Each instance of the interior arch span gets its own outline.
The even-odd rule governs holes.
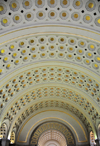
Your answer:
[[[95,145],[95,141],[98,144],[100,140],[98,125],[100,122],[100,0],[19,0],[0,0],[0,139],[0,145],[5,146],[9,145],[10,140],[17,146],[29,145],[29,139],[35,128],[44,122],[50,122],[50,120],[60,122],[69,127],[75,138],[77,146],[87,145]],[[93,131],[93,140],[91,144],[90,131]],[[41,116],[38,123],[34,117],[38,117]],[[27,125],[29,121],[34,122],[34,127],[31,122],[30,125]],[[47,145],[51,146],[49,140]],[[18,133],[21,137],[18,140]],[[51,118],[50,111],[53,116]],[[30,130],[26,126],[30,126]],[[70,121],[74,119],[73,123]],[[35,121],[31,121],[32,118]],[[74,122],[76,122],[76,128]]]
[[[49,130],[45,132],[41,134],[41,135],[38,140],[38,145],[41,146],[48,146],[53,145],[51,146],[55,145],[55,142],[57,142],[56,145],[65,146],[67,145],[66,139],[65,139],[64,135],[60,132],[56,130]]]
[[[17,99],[13,97],[15,97],[27,89],[31,87],[31,88],[37,85],[58,83],[64,85],[69,85],[78,89],[78,90],[82,89],[80,90],[86,93],[86,94],[90,96],[89,100],[90,99],[93,99],[93,103],[95,98],[95,105],[99,104],[99,84],[93,79],[88,76],[83,74],[78,71],[71,69],[64,69],[61,67],[56,66],[52,67],[50,65],[49,69],[48,67],[46,68],[42,67],[40,70],[40,68],[36,69],[33,70],[32,73],[27,71],[26,74],[24,72],[24,76],[20,74],[20,75],[15,78],[14,78],[11,80],[1,88],[0,93],[1,91],[1,97],[2,102],[3,100],[6,101],[2,104],[1,102],[1,109],[5,109],[4,110],[2,110],[3,115],[5,110],[7,109],[5,108],[3,107],[6,106],[8,101],[10,102],[10,98],[12,100],[14,99],[15,100]],[[47,69],[47,72],[41,75],[40,72],[42,73],[42,72]],[[8,92],[4,93],[6,89],[7,91]],[[48,74],[48,70],[49,72],[51,74]],[[10,106],[8,104],[7,108]],[[12,82],[12,85],[9,83]],[[34,76],[31,75],[33,74]],[[93,96],[96,95],[98,96]],[[2,121],[2,116],[1,119]],[[50,79],[49,77],[50,75]],[[63,81],[62,79],[63,77]],[[18,94],[15,94],[16,93]],[[4,99],[5,97],[5,100]]]
[[[71,101],[75,103],[76,105],[81,106],[82,109],[89,114],[89,109],[87,109],[90,108],[90,109],[94,108],[94,114],[98,113],[98,110],[97,112],[96,107],[93,107],[93,102],[92,104],[88,99],[84,93],[84,95],[79,93],[74,90],[76,89],[73,89],[73,90],[68,87],[68,88],[63,87],[58,85],[58,86],[51,85],[47,86],[49,85],[43,87],[43,86],[39,88],[40,87],[33,89],[33,88],[27,92],[23,94],[17,99],[17,96],[14,102],[12,100],[12,106],[11,104],[9,108],[9,104],[7,107],[6,111],[7,111],[5,116],[4,119],[8,117],[10,121],[9,114],[12,114],[13,115],[13,119],[11,119],[12,122],[14,118],[17,114],[18,113],[24,108],[25,110],[25,106],[27,103],[27,107],[31,102],[32,100],[33,104],[37,103],[39,101],[48,99],[53,98],[51,99],[55,98],[56,100],[61,98],[62,96],[62,102],[65,101]],[[15,110],[17,103],[19,108],[15,115],[14,114],[14,108]],[[87,108],[86,104],[87,105],[88,103],[88,108]],[[22,104],[23,102],[23,106]]]
[[[86,136],[87,138],[86,134],[87,136],[86,132],[87,133],[85,130],[85,127],[83,125],[77,117],[75,117],[75,119],[73,119],[74,117],[70,117],[72,116],[66,113],[60,112],[63,114],[58,113],[61,111],[56,111],[54,112],[50,110],[51,111],[45,111],[42,113],[40,113],[36,115],[29,120],[29,119],[20,127],[23,127],[19,129],[18,133],[18,137],[17,141],[18,143],[25,142],[25,140],[28,144],[31,135],[32,133],[35,129],[35,128],[44,122],[49,121],[57,121],[61,122],[66,125],[72,130],[76,140],[77,137],[77,143],[81,143],[83,140],[85,144],[87,140]],[[30,129],[29,132],[26,132],[22,130],[26,130],[26,129],[28,123],[28,128]],[[77,130],[76,129],[77,122],[81,123]],[[42,120],[38,120],[40,119],[40,116],[43,116],[43,119]],[[36,124],[30,122],[34,121],[33,120],[33,119],[35,120]],[[72,124],[72,122],[74,120],[74,123],[75,125]],[[79,130],[78,132],[80,133],[77,133],[76,131]],[[56,112],[56,116],[55,114]],[[37,119],[38,117],[39,119]],[[72,121],[70,120],[72,119]],[[82,128],[83,126],[84,128]]]
[[[49,144],[50,144],[50,140],[52,144],[52,140],[56,141],[58,142],[60,146],[73,145],[75,145],[75,140],[73,135],[69,128],[67,127],[62,123],[55,121],[53,122],[47,122],[43,123],[40,125],[34,130],[32,135],[31,136],[30,140],[30,144],[34,145],[37,144],[40,146],[47,145],[47,144],[49,140]],[[37,134],[37,138],[36,136]]]
[[[58,108],[58,112],[59,110],[63,110],[64,109],[66,114],[67,111],[71,111],[71,113],[75,114],[85,125],[87,129],[87,130],[91,131],[93,129],[94,132],[95,130],[94,125],[92,121],[91,120],[87,114],[87,117],[85,111],[83,111],[79,106],[77,109],[77,105],[76,105],[72,102],[67,100],[67,103],[66,101],[58,100],[54,100],[52,97],[52,99],[48,101],[48,100],[45,99],[45,100],[37,103],[37,102],[33,104],[29,105],[31,106],[28,105],[26,109],[24,107],[23,111],[20,112],[22,113],[17,114],[12,122],[12,126],[10,127],[9,134],[10,135],[11,130],[12,132],[13,127],[17,126],[15,125],[19,126],[19,129],[22,122],[23,121],[26,119],[29,120],[29,117],[33,117],[35,114],[35,112],[39,110],[40,112],[40,109],[44,111],[45,113],[45,110],[49,111],[49,109],[52,110],[54,109],[54,111],[57,110],[56,108]]]

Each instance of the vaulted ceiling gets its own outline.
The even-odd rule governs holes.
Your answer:
[[[70,129],[74,136],[76,144],[84,145],[89,143],[89,135],[90,131],[93,131],[96,140],[98,136],[97,133],[100,122],[100,2],[97,0],[19,0],[6,0],[4,1],[0,1],[0,127],[0,137],[3,138],[11,139],[12,143],[21,144],[29,144],[32,134],[36,127],[43,123],[53,121],[63,123]]]

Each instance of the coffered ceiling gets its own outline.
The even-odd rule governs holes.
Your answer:
[[[89,135],[90,131],[94,131],[95,139],[98,137],[97,132],[97,128],[100,123],[100,2],[96,0],[28,0],[8,0],[0,1],[0,126],[1,124],[0,133],[0,137],[10,139],[11,143],[22,144],[29,144],[31,135],[36,126],[32,128],[33,124],[31,120],[33,116],[34,122],[40,116],[41,121],[46,117],[48,122],[52,120],[63,123],[65,121],[70,124],[69,128],[72,132],[75,138],[77,144],[89,144]],[[75,126],[73,121],[71,123],[71,117],[73,117],[78,125],[82,127]],[[30,121],[30,129],[24,131],[23,127],[27,126]],[[85,129],[80,136],[81,140],[77,140],[81,129]],[[52,117],[50,111],[55,114],[58,110],[59,114]],[[61,116],[65,113],[65,119]],[[75,128],[76,132],[71,130]],[[23,136],[17,137],[23,133]],[[25,135],[27,139],[25,142]],[[36,125],[39,126],[40,122]],[[45,116],[43,117],[42,112]],[[44,120],[41,124],[46,121]],[[84,140],[86,136],[86,140]]]

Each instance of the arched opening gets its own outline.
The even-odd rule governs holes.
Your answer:
[[[39,139],[38,142],[38,146],[66,146],[67,145],[66,140],[63,134],[60,132],[56,130],[49,130],[43,133],[42,134]]]
[[[35,146],[75,146],[76,144],[75,139],[73,134],[67,126],[59,122],[54,121],[52,122],[48,121],[50,122],[45,122],[36,127],[32,133],[30,137],[30,145]]]

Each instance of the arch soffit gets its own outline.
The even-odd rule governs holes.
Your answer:
[[[64,26],[63,27],[62,31],[64,32],[65,29],[63,28],[65,27],[67,32],[69,32],[69,35],[72,31],[73,32],[77,33],[77,37],[78,36],[81,34],[85,34],[84,35],[86,39],[86,36],[85,35],[87,35],[91,38],[93,39],[91,40],[96,39],[97,39],[98,44],[100,40],[99,41],[100,37],[97,36],[100,35],[95,32],[91,32],[90,30],[85,30],[84,28],[84,30],[80,28],[76,28],[71,27],[67,26]],[[48,29],[48,27],[50,30],[50,25],[49,27],[47,26],[46,27],[44,26],[40,27],[39,25],[39,29],[38,27],[35,27],[36,29],[32,28],[32,27],[27,29],[30,30],[28,31],[24,30],[26,29],[21,30],[20,33],[20,34],[24,35],[26,34],[24,33],[29,34],[29,31],[30,31],[31,33],[33,29],[34,29],[34,33],[35,31],[38,32],[39,31],[40,32],[42,32],[42,29],[40,29],[44,27]],[[0,38],[1,45],[3,45],[2,42],[6,43],[4,42],[4,38],[2,37],[5,37],[5,41],[9,40],[9,38],[12,39],[11,37],[12,37],[10,33],[9,34],[5,34],[4,31],[0,31],[2,32],[1,40]],[[96,7],[98,7],[98,3],[96,0],[96,6],[94,1],[94,6],[92,7],[94,7],[98,10],[100,10]],[[15,36],[15,37],[19,35],[18,31],[20,30],[18,30],[14,32]],[[87,7],[85,2],[85,9],[87,9],[86,11],[88,11],[88,8]],[[52,27],[52,31],[55,30],[55,29],[54,25],[53,27],[51,26]],[[56,27],[56,31],[60,30],[59,29],[59,26],[57,29]],[[78,29],[81,31],[74,32]],[[96,77],[95,78],[99,80],[98,76]],[[96,31],[97,29],[98,28],[100,28],[96,26]],[[85,31],[88,31],[88,33],[85,33]],[[6,5],[4,8],[5,8],[4,11],[6,9]],[[71,35],[75,36],[76,35],[72,34]],[[3,25],[1,26],[5,28]],[[61,29],[62,27],[62,26],[60,26]],[[4,82],[5,79],[2,81]],[[95,34],[93,35],[90,34]],[[80,34],[78,34],[79,32]],[[87,39],[89,39],[88,37]],[[95,76],[94,74],[93,76]],[[5,78],[5,76],[3,77]],[[22,8],[22,5],[21,6]],[[81,25],[80,26],[81,28]],[[7,29],[6,30],[7,32]],[[38,31],[37,30],[38,29]]]
[[[67,140],[67,145],[75,145],[75,139],[72,133],[69,128],[64,125],[64,124],[57,122],[51,121],[53,122],[46,122],[38,126],[38,128],[36,128],[32,134],[30,140],[30,144],[39,144],[40,146],[45,144],[46,142],[47,141],[51,139],[52,141],[52,139],[57,140],[60,144],[60,145],[64,146],[62,145],[66,146],[66,142]],[[65,133],[66,131],[66,135]]]
[[[19,135],[18,140],[17,138],[17,143],[23,142],[22,143],[27,141],[25,140],[26,138],[28,143],[30,138],[30,137],[35,128],[40,124],[44,123],[42,122],[51,121],[49,120],[55,121],[55,120],[63,123],[70,127],[71,131],[73,131],[75,138],[78,140],[78,135],[74,133],[76,133],[75,130],[74,131],[72,127],[75,126],[73,124],[74,123],[68,122],[68,120],[63,121],[65,120],[63,120],[64,117],[58,117],[61,115],[57,114],[56,115],[54,118],[52,114],[52,117],[51,114],[49,114],[50,111],[48,111],[44,110],[43,113],[41,111],[38,115],[38,112],[36,112],[37,114],[33,116],[31,116],[25,120],[25,122],[21,125],[19,130],[18,131],[17,135]],[[20,140],[22,134],[23,136],[22,132],[24,128],[25,130],[25,126],[27,129],[27,124],[29,124],[29,121],[33,119],[31,118],[35,118],[34,120],[36,119],[35,116],[37,117],[41,115],[43,115],[43,118],[41,120],[37,120],[33,126],[29,126],[32,128],[28,131],[27,132],[26,136],[23,137],[24,141],[21,139],[21,142]],[[77,122],[79,122],[78,125],[80,122],[80,125],[84,132],[83,133],[87,135],[87,131],[84,126],[81,122],[76,116],[72,114],[70,115],[71,112],[68,111],[67,113],[63,111],[66,111],[64,110],[60,110],[62,111],[54,109],[55,112],[62,112],[62,116],[64,114],[67,114],[73,118],[75,117]],[[49,116],[48,115],[46,119],[46,117],[46,112]],[[50,112],[52,112],[53,115],[53,111]],[[86,140],[85,137],[84,140]],[[76,142],[79,142],[80,140],[78,141]],[[87,142],[85,141],[84,141],[85,143]],[[64,116],[66,117],[67,115]],[[50,119],[49,117],[50,115]],[[72,124],[72,126],[70,125]]]
[[[31,110],[34,109],[33,112],[35,109],[32,107],[36,106],[36,107],[41,105],[38,105],[44,102],[46,103],[44,104],[48,104],[47,102],[48,100],[53,101],[61,102],[63,104],[67,102],[68,104],[72,106],[72,108],[75,108],[76,110],[74,111],[82,111],[81,112],[82,114],[86,116],[84,120],[87,119],[89,120],[87,121],[92,121],[89,123],[93,124],[92,123],[96,124],[91,120],[92,117],[91,116],[89,117],[88,113],[83,109],[82,108],[79,103],[79,105],[77,105],[74,100],[74,103],[72,100],[68,100],[67,98],[67,100],[64,98],[60,99],[62,98],[57,96],[56,98],[56,93],[54,97],[51,96],[50,98],[48,97],[47,99],[47,97],[42,99],[42,98],[39,99],[35,101],[34,99],[34,104],[31,102],[28,103],[30,104],[26,104],[28,105],[24,107],[24,105],[20,112],[19,109],[17,115],[15,113],[15,116],[13,120],[12,121],[12,126],[10,127],[13,127],[15,122],[20,118],[21,118],[23,117],[22,115],[24,114],[24,118],[27,118],[27,109],[29,109],[28,113],[29,111],[30,115],[32,111]],[[13,115],[13,112],[14,108],[13,108],[9,110],[7,109],[8,114],[9,112],[8,117],[10,113],[11,114]],[[67,88],[67,92],[69,92],[65,94],[71,94],[73,93],[71,89],[71,92],[70,89]],[[29,92],[25,94],[26,95],[24,96],[28,98],[29,101],[31,99],[29,98],[27,97],[29,97],[29,93],[31,93],[30,90]],[[57,88],[57,86],[53,87],[54,86],[50,86],[50,90],[52,88]],[[58,103],[56,103],[53,104],[55,105],[57,104],[57,108],[58,107]],[[42,104],[43,108],[47,105],[44,105],[43,103],[43,106]],[[63,87],[64,91],[65,93],[65,90],[66,90],[64,86],[64,89]],[[22,95],[20,99],[22,99],[23,96]],[[77,92],[75,97],[78,95]],[[15,101],[15,107],[16,105],[17,101],[16,103]],[[44,87],[44,88],[48,88],[46,87],[48,86]],[[13,105],[14,107],[14,103],[12,103]],[[7,118],[7,114],[5,117]],[[61,90],[62,87],[60,87]],[[78,110],[77,110],[77,106],[78,108]],[[78,113],[76,112],[75,112],[76,114]],[[59,94],[58,92],[57,94]],[[71,98],[73,98],[72,96]],[[26,114],[25,112],[26,110]],[[33,90],[32,91],[33,93]],[[24,100],[24,97],[23,99]],[[19,105],[19,102],[18,103]],[[49,106],[50,108],[50,105]],[[95,114],[95,111],[94,112]],[[80,117],[80,114],[79,115]],[[19,124],[20,126],[20,123]]]
[[[73,73],[77,74],[77,72],[76,71],[74,72],[74,71],[72,71],[72,75]],[[88,81],[88,76],[87,76],[87,85],[88,85],[88,82],[90,82]],[[59,81],[61,78],[58,77],[59,80],[57,82],[59,82],[60,83]],[[99,84],[96,84],[94,85],[96,87],[96,85],[98,85],[99,88]],[[9,85],[9,84],[6,85],[6,89],[7,89],[7,85]],[[92,92],[90,93],[90,96],[92,93],[95,94]],[[65,70],[65,71],[69,71],[69,70]],[[59,75],[62,75],[58,72],[59,73]],[[86,89],[88,90],[87,86]],[[58,68],[58,71],[59,71],[59,68]],[[37,70],[34,70],[34,71],[37,71]],[[27,73],[30,73],[30,72],[27,72]],[[47,79],[44,77],[44,79]],[[14,81],[14,79],[11,80]],[[51,81],[51,83],[54,83]],[[75,83],[75,82],[72,82],[72,83]],[[83,92],[86,90],[83,90]],[[89,100],[91,100],[92,101],[91,98]],[[44,68],[45,70],[46,68]],[[61,68],[60,70],[62,70]],[[84,75],[82,75],[84,77]],[[75,79],[77,78],[75,77]],[[17,86],[18,84],[16,84]],[[80,86],[81,84],[79,84]],[[12,99],[14,99],[14,97]],[[52,68],[49,68],[52,69]],[[51,71],[52,74],[52,71]],[[92,81],[91,79],[90,80]],[[89,97],[87,98],[88,99]],[[20,75],[22,75],[20,74]],[[23,86],[21,85],[21,86]],[[16,89],[16,87],[15,88]],[[11,98],[11,96],[10,97]],[[62,67],[61,67],[62,68]],[[43,68],[42,69],[43,69]],[[55,69],[55,68],[54,68]],[[56,69],[57,70],[57,69]],[[50,70],[49,70],[50,71]],[[28,75],[28,74],[27,74]],[[54,78],[53,78],[54,79]],[[16,79],[15,79],[16,80]],[[38,79],[37,79],[38,80]],[[66,80],[66,79],[65,79]],[[45,81],[45,80],[44,80]],[[11,81],[10,81],[11,82]],[[44,82],[45,83],[45,82]],[[94,82],[95,83],[95,82]],[[15,83],[14,84],[15,84]],[[38,84],[37,84],[38,85]],[[72,85],[71,85],[72,86]],[[8,88],[9,89],[9,88]],[[13,91],[12,92],[13,92]],[[95,91],[94,91],[95,92]],[[83,93],[82,93],[83,94]],[[87,93],[86,93],[87,94]],[[3,94],[2,94],[3,95]],[[9,94],[10,95],[10,94]],[[86,95],[85,95],[86,96]],[[98,99],[98,98],[97,99]]]

